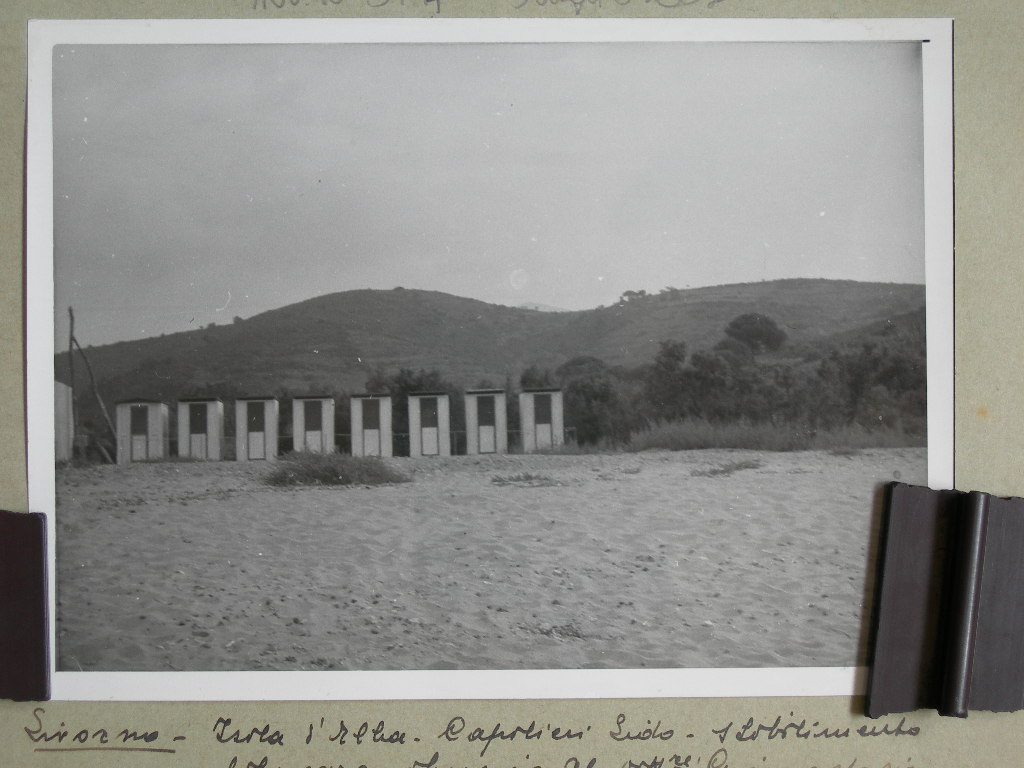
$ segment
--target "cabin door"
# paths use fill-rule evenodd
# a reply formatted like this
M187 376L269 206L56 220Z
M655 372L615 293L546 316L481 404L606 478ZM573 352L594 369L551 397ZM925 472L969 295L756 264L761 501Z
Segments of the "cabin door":
M209 453L207 423L207 414L208 408L206 403L191 403L188 408L189 428L189 436L188 455L194 458L205 460L209 458Z
M267 456L265 418L265 404L261 402L250 402L246 404L247 447L249 460L264 460Z
M439 432L438 397L425 397L420 399L421 455L439 455Z
M364 456L381 456L380 401L376 399L363 399L362 403Z
M148 422L149 408L144 405L132 405L130 411L130 461L146 461L149 456L149 435Z
M325 452L325 446L323 426L323 403L318 400L304 401L304 433L303 437L305 450L320 453Z
M553 445L552 400L551 394L535 394L534 400L536 447L540 449L551 448Z
M496 414L496 399L494 395L477 396L478 436L479 453L484 454L497 453Z

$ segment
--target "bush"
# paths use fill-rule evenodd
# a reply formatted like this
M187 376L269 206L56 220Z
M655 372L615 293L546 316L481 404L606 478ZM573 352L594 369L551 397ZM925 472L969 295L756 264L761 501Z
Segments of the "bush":
M513 485L536 487L556 486L561 484L549 476L535 473L524 472L508 476L497 475L491 478L491 482L496 485L502 486Z
M715 424L702 419L690 419L682 421L659 422L646 429L633 433L627 447L628 451L660 450L739 449L778 451L809 450L814 437L805 430L742 422Z
M751 469L757 469L762 466L762 462L755 460L740 460L726 463L716 467L700 470L693 470L690 476L699 477L712 477L727 476L739 471Z
M377 457L357 457L337 454L293 453L282 457L277 466L265 479L268 484L278 486L306 485L311 486L334 485L377 485L409 482L408 477L391 468Z
M858 425L815 430L793 426L775 426L765 423L736 422L715 424L699 418L656 423L650 427L633 433L626 447L628 451L661 450L740 449L775 451L828 450L832 451L853 449L919 447L927 444L921 435L909 433L898 427L882 427L870 430Z

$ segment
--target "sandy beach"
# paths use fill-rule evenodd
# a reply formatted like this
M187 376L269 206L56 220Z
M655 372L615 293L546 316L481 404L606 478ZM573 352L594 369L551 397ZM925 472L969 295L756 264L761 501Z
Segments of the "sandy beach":
M57 665L59 670L317 670L828 666L861 664L875 488L890 480L925 483L925 449L884 449L837 455L825 452L770 453L722 450L596 455L492 456L389 460L413 481L392 486L288 489L264 485L268 463L162 463L57 470Z

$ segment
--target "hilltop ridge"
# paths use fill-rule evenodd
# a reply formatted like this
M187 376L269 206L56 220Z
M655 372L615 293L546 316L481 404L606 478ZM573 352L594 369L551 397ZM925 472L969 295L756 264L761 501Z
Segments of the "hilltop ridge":
M362 388L368 375L378 369L436 369L449 379L468 387L487 381L500 386L530 365L553 368L581 354L596 357L614 366L635 367L652 361L661 340L682 340L690 350L709 348L721 339L724 327L738 315L755 311L770 317L787 333L789 354L807 355L832 343L854 344L861 333L875 333L886 324L923 324L925 286L816 279L790 279L687 289L666 289L656 294L631 293L614 305L587 310L551 312L493 304L436 291L396 288L388 290L360 289L315 297L229 324L88 348L88 354L105 398L147 397L168 400L194 393L218 391L223 397L279 391L354 391ZM67 380L67 358L64 352L54 359L57 379Z

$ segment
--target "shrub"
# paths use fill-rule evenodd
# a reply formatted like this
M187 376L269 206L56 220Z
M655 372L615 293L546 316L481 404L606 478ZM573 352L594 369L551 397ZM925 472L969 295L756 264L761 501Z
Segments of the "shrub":
M356 457L338 454L293 453L282 457L275 469L268 474L265 480L268 484L278 486L305 485L317 486L324 485L377 485L408 482L408 477L393 469L377 457Z
M922 436L907 432L899 427L885 427L869 430L859 425L815 430L788 425L776 426L766 423L752 423L740 421L716 425L700 418L656 423L648 428L633 433L625 449L630 451L661 450L732 449L775 451L827 450L834 452L870 448L897 448L922 446L926 444Z
M491 482L496 485L502 486L513 485L517 485L535 487L543 487L560 485L559 483L549 476L546 475L524 472L508 476L497 475L492 478Z
M714 424L702 419L691 419L683 421L659 422L646 429L633 433L627 447L630 451L659 450L731 449L743 449L777 451L805 450L811 448L813 437L807 431L788 427L779 427L768 424L753 424L742 422Z
M750 469L756 469L762 467L762 462L755 460L742 460L730 462L716 467L703 470L692 470L691 475L695 477L710 477L727 476L739 471Z

